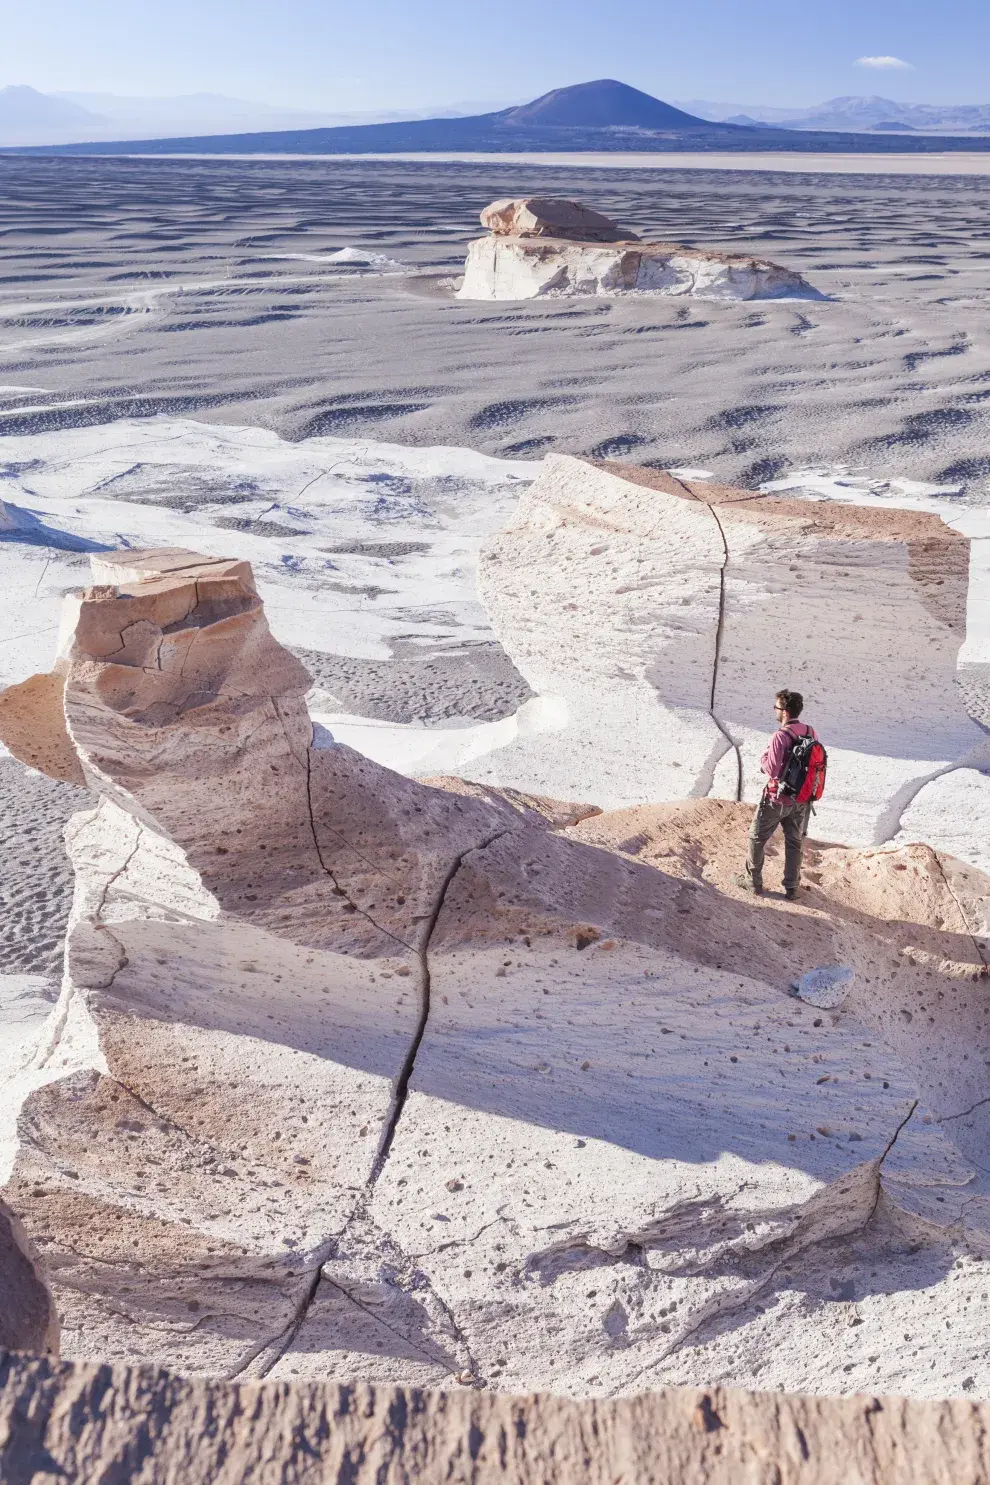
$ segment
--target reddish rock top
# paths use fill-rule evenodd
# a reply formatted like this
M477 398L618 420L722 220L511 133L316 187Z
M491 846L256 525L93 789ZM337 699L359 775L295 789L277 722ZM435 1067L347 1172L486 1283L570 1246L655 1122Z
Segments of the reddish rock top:
M584 242L614 242L639 241L637 235L622 228L605 216L590 209L579 203L560 198L500 199L487 207L479 214L482 224L497 236L547 237Z

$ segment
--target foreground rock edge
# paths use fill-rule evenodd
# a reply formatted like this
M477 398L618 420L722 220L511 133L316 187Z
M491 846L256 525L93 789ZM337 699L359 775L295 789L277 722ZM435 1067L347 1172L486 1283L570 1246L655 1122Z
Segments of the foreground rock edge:
M7 1485L31 1485L40 1479L87 1480L115 1478L123 1467L131 1484L208 1480L220 1485L347 1480L352 1484L442 1480L452 1485L493 1481L679 1482L683 1485L770 1485L858 1485L881 1480L946 1485L986 1479L990 1470L990 1405L964 1400L925 1402L891 1396L818 1397L714 1388L676 1388L613 1400L569 1400L551 1396L435 1391L354 1383L231 1383L182 1377L161 1369L66 1362L0 1352L0 1474Z

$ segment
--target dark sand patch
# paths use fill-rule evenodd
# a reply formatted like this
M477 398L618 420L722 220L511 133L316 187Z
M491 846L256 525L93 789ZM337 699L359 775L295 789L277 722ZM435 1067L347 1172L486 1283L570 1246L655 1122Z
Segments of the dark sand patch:
M960 667L957 676L957 683L961 689L964 704L970 716L982 727L990 732L990 664L972 664Z
M387 662L361 659L291 647L294 654L305 664L317 685L331 693L340 702L341 710L379 720L398 723L437 722L456 717L492 722L513 714L533 693L498 642L478 644L466 649L438 649L426 654L410 643L395 642L395 658Z
M30 771L14 759L4 758L0 760L0 973L54 973L59 969L62 944L72 899L73 875L65 850L63 834L68 817L93 803L90 792L75 785L57 782Z

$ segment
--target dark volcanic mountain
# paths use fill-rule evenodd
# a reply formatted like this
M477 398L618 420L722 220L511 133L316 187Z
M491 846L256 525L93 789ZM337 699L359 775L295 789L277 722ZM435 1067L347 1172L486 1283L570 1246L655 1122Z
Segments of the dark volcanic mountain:
M472 117L440 118L353 126L74 144L18 149L16 153L75 154L301 154L324 155L427 153L581 152L723 150L921 152L931 149L944 150L990 148L990 139L985 145L969 139L911 137L801 131L770 126L707 122L617 81L605 79L550 91L531 103Z
M515 127L632 128L651 130L711 130L711 124L623 83L608 79L553 90L530 103L507 110L501 116L505 124Z

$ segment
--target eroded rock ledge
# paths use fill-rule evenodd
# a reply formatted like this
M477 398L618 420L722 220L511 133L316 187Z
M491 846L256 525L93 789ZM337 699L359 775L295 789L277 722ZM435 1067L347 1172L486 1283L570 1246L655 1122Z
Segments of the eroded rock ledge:
M313 747L304 669L271 638L248 565L166 550L94 558L95 585L74 600L54 678L8 691L1 725L17 747L28 709L55 769L71 760L96 797L67 831L77 881L61 1000L36 1049L4 1085L9 1201L48 1268L69 1358L142 1360L215 1375L465 1386L603 1396L703 1380L817 1391L990 1392L980 1295L989 1281L990 1029L986 966L990 883L983 874L921 845L866 851L814 846L804 904L746 900L731 886L750 812L715 798L603 815L488 786L431 787L394 774L343 746ZM794 975L832 963L855 971L845 1002L825 1015L788 994Z
M709 1388L676 1389L611 1401L430 1391L362 1383L235 1384L183 1378L155 1369L52 1362L0 1354L0 1473L6 1485L31 1485L43 1478L88 1481L118 1478L122 1468L130 1485L285 1485L321 1485L332 1479L359 1485L394 1485L441 1480L453 1485L546 1481L608 1485L627 1480L642 1485L873 1485L880 1480L949 1485L985 1479L990 1472L988 1406L963 1400L924 1403L896 1397L821 1398Z

